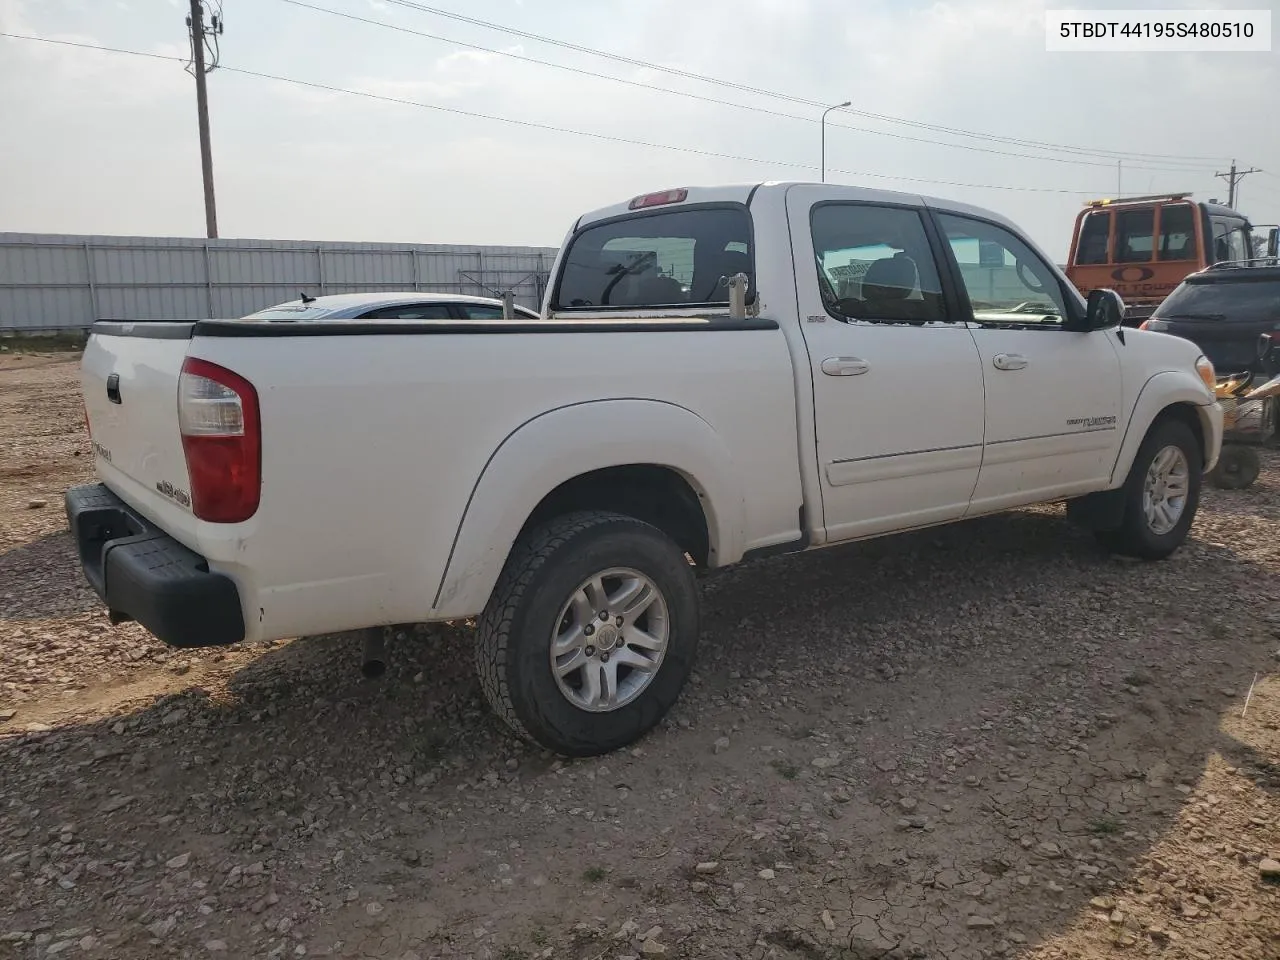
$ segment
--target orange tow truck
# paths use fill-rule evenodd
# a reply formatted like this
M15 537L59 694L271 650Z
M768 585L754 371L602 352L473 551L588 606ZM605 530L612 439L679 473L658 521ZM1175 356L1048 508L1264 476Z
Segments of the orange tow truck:
M1096 288L1108 287L1116 291L1126 303L1125 325L1136 326L1189 274L1222 261L1244 261L1254 257L1253 226L1245 215L1221 203L1191 200L1191 193L1168 194L1088 201L1076 218L1066 268L1067 276L1083 295Z

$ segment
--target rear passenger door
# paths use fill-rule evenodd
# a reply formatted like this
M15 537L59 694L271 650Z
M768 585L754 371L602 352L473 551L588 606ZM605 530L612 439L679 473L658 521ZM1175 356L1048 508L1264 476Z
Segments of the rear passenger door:
M1115 329L1085 332L1067 329L1068 310L1079 310L1077 301L1068 306L1064 286L1055 270L1021 238L1001 225L967 216L938 212L936 222L948 245L950 268L964 297L963 318L971 323L985 384L985 435L981 469L970 512L976 514L1098 489L1108 480L1117 455L1123 427L1120 418L1122 387Z
M800 185L789 191L787 200L796 273L800 324L811 364L817 453L827 537L834 542L956 519L964 515L980 469L983 427L983 388L980 362L972 336L940 283L941 242L919 207L890 202L840 201L838 189Z

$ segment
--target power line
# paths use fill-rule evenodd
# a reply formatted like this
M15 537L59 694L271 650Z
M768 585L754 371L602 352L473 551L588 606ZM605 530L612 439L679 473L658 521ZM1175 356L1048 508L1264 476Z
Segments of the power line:
M774 117L814 124L820 122L815 118L732 101L607 74L438 35L404 26L315 5L301 0L279 0L292 6L402 33L570 73L604 80L652 92L657 92ZM1111 168L1112 160L1093 160L1046 156L1008 151L962 143L955 143L847 124L827 123L828 127L837 128L906 141L1029 160ZM1130 169L1153 172L1176 173L1209 172L1211 166L1184 164L1178 160L1178 166L1131 166Z
M808 170L817 169L810 163L766 159L604 134L428 103L247 69L222 64L219 68L229 73L286 83L318 90L404 106L408 106L472 118L492 121L597 140L713 158ZM972 188L1088 196L1102 191L1000 184L985 184L833 168L833 172L859 177ZM183 58L113 47L27 35L0 32L0 36L82 49L121 54L172 62L186 62Z
M696 73L537 34L409 0L383 0L388 3L404 8L555 46L575 52L600 57L643 69L654 70L739 91L818 108L827 106L819 101ZM1089 155L1153 160L1190 161L1216 161L1222 158L1211 156L1158 154L1082 147L983 133L854 109L847 111L858 116L961 136L1010 144Z

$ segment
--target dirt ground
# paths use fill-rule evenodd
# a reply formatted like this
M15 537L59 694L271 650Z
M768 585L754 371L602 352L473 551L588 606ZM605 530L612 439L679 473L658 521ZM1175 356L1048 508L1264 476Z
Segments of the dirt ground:
M704 581L705 631L696 675L667 722L634 749L592 761L562 762L517 743L485 708L473 673L467 628L426 628L396 643L384 679L364 681L352 635L190 653L164 648L135 625L110 626L78 570L61 509L62 490L91 476L73 356L0 357L0 957L333 957L612 960L623 957L968 960L1139 957L1257 960L1280 958L1280 888L1263 878L1263 860L1280 856L1280 453L1266 452L1263 477L1245 492L1208 491L1190 543L1169 561L1148 565L1109 558L1052 507L864 545L746 565Z

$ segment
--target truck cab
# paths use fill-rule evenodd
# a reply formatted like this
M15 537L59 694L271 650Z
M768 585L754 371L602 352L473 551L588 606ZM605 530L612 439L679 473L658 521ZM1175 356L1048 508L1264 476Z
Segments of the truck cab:
M1247 260L1254 255L1253 228L1246 215L1222 204L1192 200L1190 192L1117 199L1090 200L1076 218L1066 269L1069 279L1083 295L1096 288L1108 287L1119 293L1126 303L1125 326L1137 326L1190 274L1215 263Z

